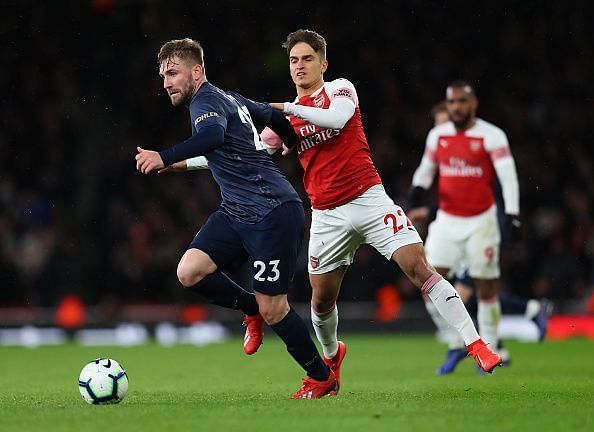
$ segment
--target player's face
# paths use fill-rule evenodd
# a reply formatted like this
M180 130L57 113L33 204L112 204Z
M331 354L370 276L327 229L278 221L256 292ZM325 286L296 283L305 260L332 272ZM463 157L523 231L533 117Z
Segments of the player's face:
M159 74L163 80L163 86L170 98L172 105L177 106L183 105L188 107L197 88L196 84L195 67L192 67L176 56L163 61L160 66Z
M438 111L434 116L434 126L436 126L445 123L449 121L449 115L447 111Z
M458 129L466 129L473 122L476 113L477 103L476 97L464 87L448 87L446 94L446 101L449 118Z
M304 42L299 42L293 46L289 54L289 59L290 73L293 81L299 90L305 94L312 93L323 84L323 73L326 71L328 62L321 59L319 54L308 44Z

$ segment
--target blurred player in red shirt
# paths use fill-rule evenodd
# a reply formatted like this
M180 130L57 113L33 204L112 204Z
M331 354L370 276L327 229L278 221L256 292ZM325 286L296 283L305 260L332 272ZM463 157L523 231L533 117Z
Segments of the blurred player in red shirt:
M493 348L497 347L501 308L498 296L500 232L497 219L494 191L496 176L502 187L506 225L509 232L519 231L519 189L515 165L505 133L494 125L476 117L478 103L474 90L467 82L457 81L448 86L446 93L446 107L449 120L436 125L428 134L424 156L413 177L412 185L410 218L415 223L426 219L428 215L426 208L418 207L427 189L431 187L436 174L439 169L439 207L435 221L430 224L426 247L428 259L442 276L452 277L461 264L466 264L478 291L478 323L482 338ZM449 331L448 344L450 349L446 361L437 373L442 374L452 372L458 362L466 355L461 339ZM440 322L431 302L427 302L428 309L435 322ZM466 291L460 294L468 299L470 293ZM441 319L442 327L448 328Z
M552 310L552 304L549 300L524 299L499 291L499 299L502 309L524 314L526 318L532 320L538 329L538 337L541 342L546 334L548 318ZM448 352L444 362L436 372L440 375L444 375L454 371L458 363L466 357L466 353L463 342L455 330L446 323L436 309L430 299L425 296L425 305L439 332L440 336L448 345ZM467 273L467 264L458 264L455 273L455 287L466 305L474 294L474 283ZM436 217L437 207L421 206L409 209L407 213L411 221L415 224L431 222ZM432 107L431 114L435 126L449 122L449 117L447 101L443 100ZM510 354L503 346L500 340L496 350L502 358L504 365L509 364L511 360ZM498 197L497 202L498 207L505 207ZM501 230L501 221L499 220L499 229ZM495 283L501 283L500 279Z

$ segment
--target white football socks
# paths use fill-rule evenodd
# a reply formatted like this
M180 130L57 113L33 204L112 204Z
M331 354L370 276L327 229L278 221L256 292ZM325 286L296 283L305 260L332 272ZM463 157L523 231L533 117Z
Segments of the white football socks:
M425 306L430 316L437 328L442 339L448 346L448 350L461 349L465 347L464 342L455 328L447 323L447 322L439 312L431 300L427 299Z
M501 306L498 297L494 297L493 299L483 300L478 300L478 304L477 317L480 334L485 343L489 344L492 350L496 350L498 342L498 334L499 324L501 317Z
M331 358L336 355L338 348L337 332L338 320L338 310L336 305L332 311L322 316L317 315L313 308L311 310L311 319L316 336L322 346L324 356L327 358Z
M428 279L423 286L422 290L432 301L437 310L449 325L455 328L463 340L466 347L480 338L468 313L458 293L451 284L436 273Z
M525 315L528 319L532 319L540 312L541 306L540 302L539 301L534 299L531 299L527 301L527 307L526 305Z

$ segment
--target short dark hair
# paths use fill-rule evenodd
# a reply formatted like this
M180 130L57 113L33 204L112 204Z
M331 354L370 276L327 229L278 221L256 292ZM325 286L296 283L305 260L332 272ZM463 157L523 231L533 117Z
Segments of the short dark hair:
M463 88L470 94L476 97L476 93L474 89L474 86L469 82L465 80L458 79L453 81L447 86L446 91L448 87L449 88Z
M287 50L287 54L290 54L291 49L298 43L303 42L311 46L314 51L317 52L322 60L326 60L326 40L317 32L305 29L300 29L289 34L286 40L281 46Z
M204 57L203 49L200 43L190 38L183 38L185 39L171 40L162 45L158 53L157 58L158 65L174 56L176 56L185 61L190 60L193 64L197 63L204 67Z

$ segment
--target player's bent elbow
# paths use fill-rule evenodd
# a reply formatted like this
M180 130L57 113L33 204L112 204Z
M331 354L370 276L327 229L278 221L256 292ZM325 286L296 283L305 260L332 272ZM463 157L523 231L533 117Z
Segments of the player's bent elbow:
M336 123L334 128L333 126L333 129L337 129L342 130L345 126L351 117L352 116L347 116L349 117L338 118Z

